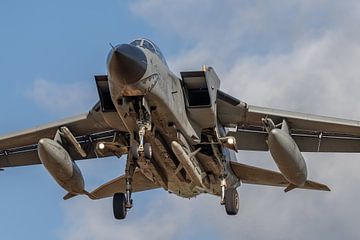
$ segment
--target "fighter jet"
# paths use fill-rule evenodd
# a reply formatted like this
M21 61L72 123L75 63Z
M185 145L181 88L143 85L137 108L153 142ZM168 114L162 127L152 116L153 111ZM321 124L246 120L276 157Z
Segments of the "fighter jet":
M308 179L306 162L301 152L360 152L360 122L354 121L261 107L250 105L220 90L220 80L213 68L204 66L200 71L181 72L179 77L171 72L161 51L153 42L147 39L137 39L129 44L121 44L111 48L107 58L107 74L94 77L100 99L88 113L20 132L0 137L0 168L42 164L58 184L66 191L65 200L78 195L87 195L91 200L113 197L113 211L115 219L124 219L133 206L132 193L159 188L183 198L191 198L204 193L218 196L228 215L237 215L239 208L239 196L237 190L242 184L256 184L283 187L285 192L306 189L330 191L327 186ZM125 173L91 191L86 190L83 176L75 161L113 156L120 157L126 154ZM244 164L237 161L236 154L238 150L269 151L279 170L274 171Z

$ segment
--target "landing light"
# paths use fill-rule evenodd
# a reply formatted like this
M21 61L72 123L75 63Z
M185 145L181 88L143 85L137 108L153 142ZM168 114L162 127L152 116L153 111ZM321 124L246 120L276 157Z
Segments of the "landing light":
M225 136L227 137L223 137L219 138L220 141L223 145L224 146L237 152L236 141L236 139L232 136Z
M100 143L98 146L99 149L101 150L105 149L105 144L104 143Z
M231 138L231 137L227 139L227 143L231 145L235 144L234 143L234 138Z
M202 71L205 72L207 71L207 66L205 65L202 66Z

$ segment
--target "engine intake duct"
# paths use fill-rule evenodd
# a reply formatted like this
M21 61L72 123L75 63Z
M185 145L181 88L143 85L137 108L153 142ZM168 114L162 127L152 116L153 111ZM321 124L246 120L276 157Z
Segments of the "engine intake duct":
M217 119L216 114L216 105L217 93L220 85L220 81L214 70L210 67L204 67L202 71L181 72L181 76L183 81L184 91L186 102L186 106L188 110L189 118L196 122L201 129L212 128L216 126Z
M209 107L211 106L211 102L208 88L204 71L194 71L190 72L181 72L181 76L184 83L184 85L188 101L188 107Z

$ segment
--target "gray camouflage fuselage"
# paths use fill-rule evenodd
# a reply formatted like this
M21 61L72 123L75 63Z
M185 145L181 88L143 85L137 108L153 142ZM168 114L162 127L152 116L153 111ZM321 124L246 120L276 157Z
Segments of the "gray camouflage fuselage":
M136 48L142 51L146 59L146 69L143 75L137 80L126 78L118 68L120 61L116 55L117 51L128 50L129 45L125 46L122 44L113 49L109 55L108 62L108 72L110 93L118 114L129 132L137 131L136 116L135 106L131 104L132 99L138 97L143 97L149 109L155 131L146 136L146 141L151 143L153 150L153 161L149 164L141 164L141 160L139 166L144 175L159 183L162 187L171 192L183 197L194 197L202 192L206 192L217 195L221 195L220 182L220 176L224 167L231 173L229 166L220 166L224 163L220 163L214 158L200 152L190 160L196 165L203 175L205 184L195 184L193 180L189 177L191 170L178 169L180 163L178 159L174 154L171 147L173 141L180 143L183 147L185 152L189 154L197 148L201 144L203 144L201 122L194 121L191 117L188 110L182 80L173 74L166 65L158 56L147 49L131 46L130 48ZM214 124L206 127L214 134L217 132L224 136L225 132L217 123L216 115L211 116ZM227 180L227 185L236 187L239 183L237 178L228 173ZM225 158L225 162L230 161L230 150L225 148L220 150L221 158ZM216 95L217 89L213 88L213 94L212 98L216 99ZM205 122L209 122L206 115L202 117L198 116ZM232 161L236 160L234 154Z

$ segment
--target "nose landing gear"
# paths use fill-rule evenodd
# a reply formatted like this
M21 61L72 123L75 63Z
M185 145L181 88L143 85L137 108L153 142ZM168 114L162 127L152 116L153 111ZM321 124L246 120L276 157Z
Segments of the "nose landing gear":
M115 219L125 219L128 210L132 208L132 202L133 202L131 197L132 193L132 178L134 174L136 166L135 167L135 162L131 152L129 152L127 159L125 173L126 189L125 193L118 193L114 194L113 199L113 212Z

